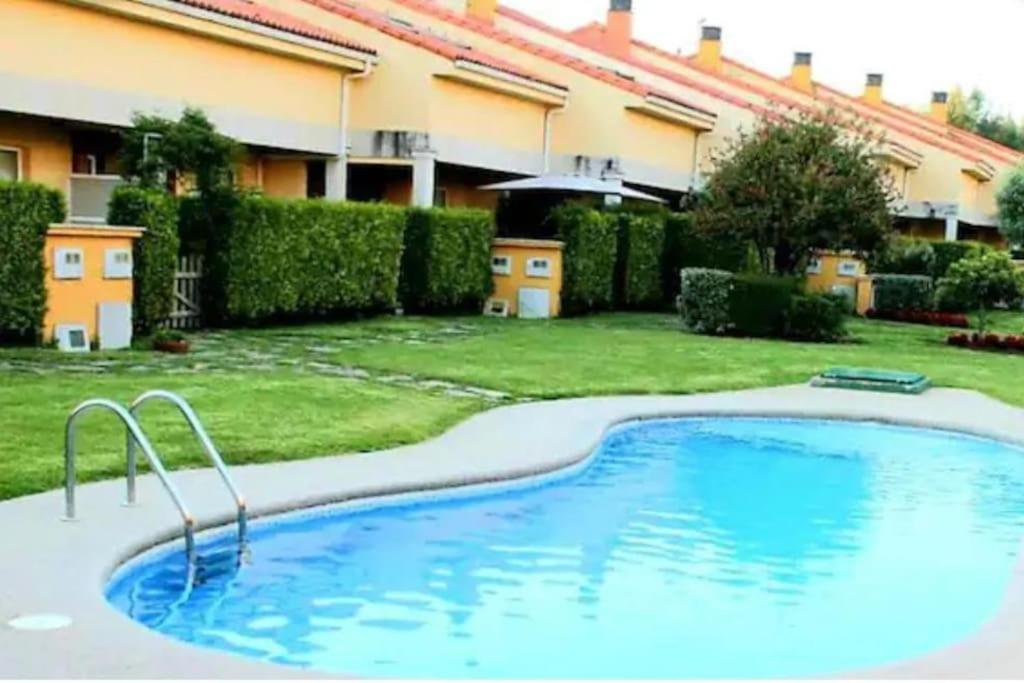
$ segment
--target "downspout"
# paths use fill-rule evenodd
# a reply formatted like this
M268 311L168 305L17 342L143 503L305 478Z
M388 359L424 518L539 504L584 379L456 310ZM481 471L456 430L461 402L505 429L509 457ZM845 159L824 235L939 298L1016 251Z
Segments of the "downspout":
M695 135L692 165L690 189L694 193L697 189L697 184L699 173L699 156L700 142L701 138L707 131L698 130Z
M547 109L545 113L544 128L542 175L549 175L551 163L552 135L553 121L554 116L564 114L568 108L568 99L562 106Z
M341 105L341 116L339 138L339 164L345 165L340 174L344 180L340 193L341 200L347 199L348 162L350 109L350 97L352 81L364 79L372 75L374 64L368 58L364 63L362 71L349 73L342 76Z

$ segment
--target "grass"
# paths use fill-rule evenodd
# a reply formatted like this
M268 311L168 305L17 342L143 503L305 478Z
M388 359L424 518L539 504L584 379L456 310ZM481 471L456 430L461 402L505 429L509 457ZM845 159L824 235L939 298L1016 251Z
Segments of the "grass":
M678 394L801 383L831 365L851 365L923 372L941 386L975 389L1016 405L1024 405L1024 384L1014 381L1024 366L1024 358L950 348L944 342L950 330L875 321L851 322L852 343L828 346L757 340L707 338L683 333L675 316L654 314L611 314L571 320L525 321L472 318L384 318L354 323L202 333L193 337L195 352L183 358L140 351L72 357L47 349L0 349L0 499L46 490L62 485L63 422L79 401L99 395L126 402L146 389L163 388L181 393L194 404L229 463L267 462L377 449L424 440L493 404L462 390L477 387L503 392L508 400L618 394L657 393ZM123 475L123 434L112 417L95 413L82 420L79 478L89 480ZM205 466L201 453L169 406L149 407L145 425L171 468ZM1021 333L1024 317L1013 314L996 315L993 328L1002 333ZM409 377L449 382L460 387L412 381Z

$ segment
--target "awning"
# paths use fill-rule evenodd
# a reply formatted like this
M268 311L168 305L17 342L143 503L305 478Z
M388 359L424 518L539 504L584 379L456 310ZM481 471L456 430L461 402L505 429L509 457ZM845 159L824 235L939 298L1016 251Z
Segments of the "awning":
M547 175L504 182L482 186L478 189L496 191L551 191L618 196L627 198L659 203L668 203L662 199L624 186L620 181L616 181L584 176L568 175Z

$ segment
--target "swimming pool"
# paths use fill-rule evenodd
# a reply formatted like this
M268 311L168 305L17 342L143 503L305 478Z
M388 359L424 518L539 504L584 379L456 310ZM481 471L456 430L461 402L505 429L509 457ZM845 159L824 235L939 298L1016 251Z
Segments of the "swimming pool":
M183 601L183 559L179 550L151 554L119 571L107 589L110 602L136 620L173 638L281 664L377 677L750 677L824 675L913 657L962 639L995 613L1018 555L1024 508L1024 452L1005 444L946 433L864 423L740 418L696 418L633 423L612 431L585 470L539 486L471 497L285 517L252 527L248 562L237 565L230 531L199 546L203 559L197 585Z

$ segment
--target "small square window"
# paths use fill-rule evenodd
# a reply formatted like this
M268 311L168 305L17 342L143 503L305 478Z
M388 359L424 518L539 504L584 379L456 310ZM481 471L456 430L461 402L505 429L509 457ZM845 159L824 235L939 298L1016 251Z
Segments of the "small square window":
M16 181L21 179L21 167L20 152L15 149L0 147L0 180L11 181Z
M104 256L104 278L109 279L131 279L133 272L132 253L130 249L106 249Z
M62 324L55 327L55 338L57 342L59 350L66 352L83 353L90 351L90 346L85 326L78 324Z
M527 261L526 275L529 277L544 278L550 278L552 274L551 260L547 258L532 258Z
M510 275L512 267L511 257L507 256L494 256L492 259L492 273L498 275Z
M822 270L822 264L820 258L811 258L808 264L807 268L806 273L810 275L816 275L821 274Z
M54 275L55 279L82 279L84 275L84 256L81 249L57 248L54 254Z
M860 269L860 264L856 261L845 260L839 263L837 271L839 276L848 277L855 277L859 275Z

